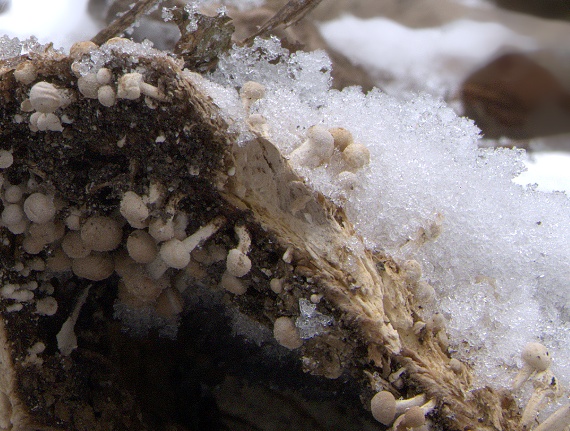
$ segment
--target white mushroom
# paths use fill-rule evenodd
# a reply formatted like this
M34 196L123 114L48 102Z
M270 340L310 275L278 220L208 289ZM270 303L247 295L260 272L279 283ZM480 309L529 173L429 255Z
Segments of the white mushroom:
M225 224L226 220L224 216L219 216L200 228L194 233L183 240L184 245L190 253L197 247L212 236L215 233Z
M71 46L69 55L72 59L76 60L80 60L83 56L88 54L93 51L98 49L98 46L94 43L90 41L81 41L75 43Z
M106 68L103 67L98 70L96 74L96 78L98 83L103 86L111 83L113 75L110 69Z
M75 259L86 257L90 254L91 248L87 247L83 241L79 232L75 231L69 231L65 236L61 244L62 249L66 256L70 258Z
M42 224L46 223L54 218L56 210L53 200L53 197L37 192L28 196L24 202L23 208L26 215L29 220L35 223Z
M127 221L131 226L139 229L146 226L146 221L149 215L149 210L142 198L136 193L132 191L126 191L120 203L120 213Z
M44 81L42 81L37 83L30 89L29 96L30 103L33 109L42 113L51 113L59 108L67 105L70 101L66 91L58 88L52 84Z
M59 351L65 356L69 355L77 346L77 338L74 331L74 327L79 316L81 310L87 299L90 287L86 287L80 295L75 305L71 314L63 324L62 327L56 336Z
M370 163L370 152L367 147L362 144L356 143L352 143L345 148L342 152L342 157L345 164L348 170L355 171L362 168L366 166Z
M425 416L433 410L436 405L434 400L431 400L420 406L412 406L406 409L395 421L392 428L395 431L418 430L427 422Z
M334 146L334 140L331 134L322 126L311 126L307 133L307 140L296 149L289 155L289 160L293 166L302 166L311 168L315 168L329 161L333 154Z
M543 410L546 398L556 398L560 395L561 391L557 380L550 369L546 368L545 370L535 372L532 378L532 382L534 390L524 409L521 417L520 426L522 430L530 430L536 421L539 413ZM542 368L544 368L547 364L542 363ZM537 349L542 351L543 346ZM533 359L531 355L530 363Z
M266 119L260 114L253 114L248 116L246 122L251 132L257 135L265 138L269 138L270 134L269 133L269 127Z
M529 342L524 348L521 354L521 357L524 363L522 368L514 379L513 386L513 390L517 390L534 374L545 371L551 366L551 358L548 351L544 345L536 342Z
M157 88L143 81L143 76L139 73L134 72L125 74L119 78L118 82L117 95L118 98L132 100L138 99L142 94L156 100L163 101L167 100L166 96Z
M396 413L396 402L395 398L391 392L385 391L381 391L376 393L371 400L371 412L374 418L379 422L386 426L390 425L393 421L395 417Z
M299 332L292 319L286 316L282 316L277 318L274 323L273 333L275 338L278 343L288 349L293 350L298 348L302 346L303 342L299 334Z
M55 298L48 296L48 297L40 299L36 301L36 313L40 315L48 316L52 316L56 313L58 308L58 304Z
M179 291L170 287L164 289L157 299L155 309L158 315L165 318L172 318L177 316L183 311L184 302L181 295Z
M337 127L328 129L329 133L333 136L334 142L334 146L342 152L348 146L353 143L353 137L350 131L344 128L340 127Z
M236 248L229 250L226 262L226 269L228 273L236 277L242 277L249 273L252 265L251 261L247 255L251 244L251 238L245 226L236 226L234 229L239 239L238 245Z
M246 293L247 289L247 285L243 283L240 279L230 274L227 271L222 274L221 282L220 280L220 286L231 293L235 295L242 295Z
M97 80L97 77L95 73L88 73L79 77L77 81L77 85L78 89L83 96L87 98L94 99L98 99L98 90L100 86L101 86Z
M63 127L59 118L55 114L51 113L44 113L36 112L30 116L30 129L33 131L54 131L59 132L63 131Z
M171 268L181 269L188 265L190 261L190 254L184 243L176 238L172 238L162 244L159 252L160 256L166 265L167 265Z
M106 253L93 253L83 258L73 259L72 264L72 270L75 275L82 278L93 281L100 281L109 277L114 272L114 263L112 258Z
M98 89L97 96L99 103L106 107L111 107L115 105L116 101L116 95L114 89L109 85L103 85Z
M23 190L21 186L17 185L10 185L6 187L4 194L4 199L9 203L16 203L20 201L22 199L23 195ZM1 153L1 149L0 152L0 168L2 163L1 159L2 157Z
M146 264L152 262L156 257L158 252L158 248L154 240L150 234L144 230L135 230L128 237L126 246L129 255L135 262Z
M5 205L4 209L1 216L2 223L7 226L16 225L20 223L24 217L24 212L20 204L11 204Z
M92 250L103 252L116 249L122 240L122 230L118 222L110 217L102 216L93 216L88 219L82 227L80 232L81 238L86 247Z
M173 219L172 217L165 220L161 218L155 218L150 221L148 229L149 233L157 242L161 242L169 240L174 237L174 226Z
M259 100L265 96L265 86L259 83L253 81L249 81L244 83L240 91L240 97L244 108L247 113L249 113L252 104Z
M37 71L33 63L29 61L26 61L19 64L14 71L14 78L19 82L25 85L31 84L37 77Z
M13 163L14 159L11 151L5 150L0 150L0 169L6 169L10 167Z

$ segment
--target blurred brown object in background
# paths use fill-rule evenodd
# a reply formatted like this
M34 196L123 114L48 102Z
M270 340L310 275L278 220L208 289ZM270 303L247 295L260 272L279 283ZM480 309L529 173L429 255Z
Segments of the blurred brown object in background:
M545 18L560 19L570 19L570 1L566 0L495 0L495 3L502 8L515 11L540 16Z
M570 132L570 93L553 73L524 54L511 53L500 56L469 76L463 84L461 90L461 96L464 107L464 114L474 120L486 138L495 138L506 137L516 139L524 139Z
M11 0L0 0L0 14L4 13L5 12L9 9L11 4Z

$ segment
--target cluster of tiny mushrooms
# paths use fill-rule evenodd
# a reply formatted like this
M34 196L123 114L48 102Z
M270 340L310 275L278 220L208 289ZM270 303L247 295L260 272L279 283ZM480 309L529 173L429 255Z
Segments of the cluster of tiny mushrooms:
M170 218L150 217L149 205L164 205L165 186L158 183L149 183L147 195L142 196L132 191L124 192L116 215L93 215L86 217L82 208L71 208L55 194L42 192L37 179L32 174L26 184L8 184L0 172L0 190L3 207L0 225L16 235L24 235L21 248L29 257L16 268L24 277L34 272L58 273L68 271L81 278L93 281L103 280L115 273L120 276L118 301L132 308L152 308L160 316L167 319L177 317L183 308L182 288L172 281L170 268L199 278L202 266L225 260L227 270L221 275L220 286L235 295L244 295L248 286L240 280L250 272L252 263L248 256L252 239L245 225L237 225L233 228L239 244L228 251L214 244L204 245L227 221L223 216L217 217L189 236L186 232L188 219L186 214L173 207L164 208ZM133 71L116 76L106 66L87 73L80 71L80 61L99 47L91 42L78 42L70 48L71 69L77 80L77 92L38 79L38 74L32 62L26 61L19 64L14 72L15 81L30 87L27 98L21 102L21 114L16 115L15 122L27 121L32 132L63 132L65 124L73 122L65 113L65 109L79 97L98 100L103 107L112 107L122 99L136 100L143 96L147 105L155 108L157 103L168 101L168 97L157 87L145 82L143 74ZM354 172L368 164L370 155L365 146L354 142L351 133L344 129L315 126L309 129L306 140L290 155L291 165L313 167L327 164L336 147L342 156L346 170L341 176L349 176L354 182ZM0 288L1 297L14 302L7 307L7 312L18 312L27 303L35 303L37 314L49 316L57 312L58 306L49 283L9 283ZM250 114L252 105L265 96L265 87L257 82L247 82L240 88L240 97L252 132L267 135L269 131L265 119L259 114ZM292 318L283 316L276 319L274 326L275 339L286 348L297 349L303 342ZM76 309L58 337L60 352L68 354L77 346L72 329L78 314ZM0 171L8 168L15 162L10 150L0 150ZM270 281L270 288L277 293L283 290L282 280L275 278ZM106 42L106 46L121 45L126 39L114 38ZM35 300L36 288L49 295ZM123 229L126 224L130 233L123 244ZM49 251L45 259L38 257L42 251ZM291 260L290 253L286 252L282 259ZM62 208L68 215L62 219Z
M252 265L249 255L252 239L245 225L234 225L237 246L229 250L206 242L228 221L221 215L188 236L186 232L188 219L185 213L174 208L166 208L167 220L150 216L149 205L164 203L164 186L153 182L144 196L131 191L124 192L116 216L93 215L85 218L81 208L67 208L65 220L57 216L67 205L57 195L41 193L37 179L31 176L26 184L9 184L1 174L15 162L10 150L0 150L0 190L3 207L0 224L14 235L23 235L22 249L28 256L15 270L26 276L33 272L57 273L71 270L78 277L93 281L104 280L116 272L120 277L118 300L129 307L138 308L150 307L166 319L175 318L183 309L182 288L172 282L171 269L199 276L201 266L225 260L226 268L219 285L236 296L246 293L247 285L240 280L250 272ZM338 173L338 182L349 190L357 181L356 172L369 164L371 154L364 145L356 143L348 130L338 127L328 129L317 124L308 130L305 141L287 156L292 167L315 168L329 163L333 157L340 155L342 169ZM532 383L534 391L522 415L521 430L560 431L567 429L570 422L570 405L564 406L535 428L537 417L546 399L559 397L560 390L550 369L550 355L540 343L529 343L522 352L524 366L515 379L513 390L518 391L527 381ZM64 124L73 121L61 112L74 101L75 93L45 81L36 82L37 74L32 62L22 62L14 72L15 79L25 85L31 85L27 99L21 102L21 110L28 115L29 127L32 132L63 132ZM84 98L97 99L103 107L111 107L121 99L134 100L144 96L149 107L169 99L159 88L145 82L142 73L131 72L115 78L111 70L103 67L92 73L81 74L75 61L71 68L77 78L77 89ZM373 417L379 422L395 431L430 429L429 415L438 405L424 394L397 400L389 390L381 390L372 397L370 407ZM27 303L35 303L36 314L49 316L57 313L58 303L51 295L53 287L39 277L40 283L6 284L0 288L0 297L13 302L5 308L9 312L18 312ZM250 131L266 138L270 133L266 120L260 113L251 113L252 106L265 96L265 86L255 82L247 82L241 87L240 94ZM275 320L273 330L276 342L289 349L297 349L304 343L292 318L282 315ZM87 295L87 289L57 336L61 354L68 354L77 346L73 327ZM403 271L416 287L414 295L425 301L434 300L433 288L421 280L421 267L418 262L409 260L402 264ZM427 324L420 321L414 330L421 331L427 325L437 334L439 343L446 347L445 320L437 312ZM79 42L71 48L70 57L78 61L98 46L90 42ZM29 361L37 361L45 346L39 342L30 351ZM270 281L270 289L279 294L283 288L282 280L275 278ZM453 358L448 365L461 371L461 363ZM36 288L48 295L34 301ZM123 227L131 231L123 244ZM45 260L38 256L44 250L50 250ZM106 44L122 43L115 37ZM291 261L287 251L282 260ZM25 121L23 114L16 121Z

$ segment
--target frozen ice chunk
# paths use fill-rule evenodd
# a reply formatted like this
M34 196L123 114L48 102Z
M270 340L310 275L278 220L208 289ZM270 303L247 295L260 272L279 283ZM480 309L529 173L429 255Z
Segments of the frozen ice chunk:
M299 300L300 316L295 320L295 325L299 331L299 334L302 339L309 339L321 334L326 330L326 327L332 325L334 321L333 317L324 315L316 310L316 305L303 298Z

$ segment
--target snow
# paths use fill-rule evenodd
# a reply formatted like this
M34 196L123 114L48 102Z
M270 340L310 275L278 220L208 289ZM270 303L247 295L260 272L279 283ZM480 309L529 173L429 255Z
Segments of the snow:
M75 41L88 39L95 35L99 29L97 24L87 15L86 11L88 0L12 0L11 5L8 11L0 15L0 35L7 34L13 38L26 39L34 35L42 45L53 41L54 47L68 49Z
M570 192L570 156L569 152L553 151L551 152L540 152L531 154L525 162L527 170L513 180L517 183L523 185L536 183L536 189L540 191L550 192L555 191L563 191Z
M462 81L473 69L481 64L482 59L488 59L496 55L507 46L521 50L529 50L537 47L532 39L518 34L495 22L479 22L464 19L450 22L438 28L409 28L386 18L361 19L350 15L346 15L340 18L320 25L321 34L332 48L345 55L353 63L362 66L376 78L384 90L392 94L400 94L405 91L424 91L434 95L443 97L454 93Z
M565 194L543 192L516 184L512 180L525 170L524 150L478 148L478 130L471 121L459 117L441 101L427 94L401 99L374 90L365 95L356 86L340 91L330 90L330 63L323 53L287 55L275 41L257 41L252 48L235 48L230 56L221 59L218 69L210 78L216 82L211 88L224 88L235 93L244 82L253 79L266 86L266 97L252 105L252 112L262 114L268 121L270 138L288 155L303 142L307 129L313 125L348 128L359 143L365 144L371 152L371 166L356 173L357 185L352 191L342 190L338 181L339 167L333 162L315 169L296 167L312 186L341 204L368 247L387 252L399 261L414 259L422 264L424 279L436 287L438 307L426 312L425 319L431 312L440 311L446 317L452 346L456 356L474 364L478 384L509 388L523 347L528 341L541 341L550 349L555 361L553 370L565 387L570 385L570 294L568 290L570 247L570 202ZM422 243L421 235L427 231L428 240Z

